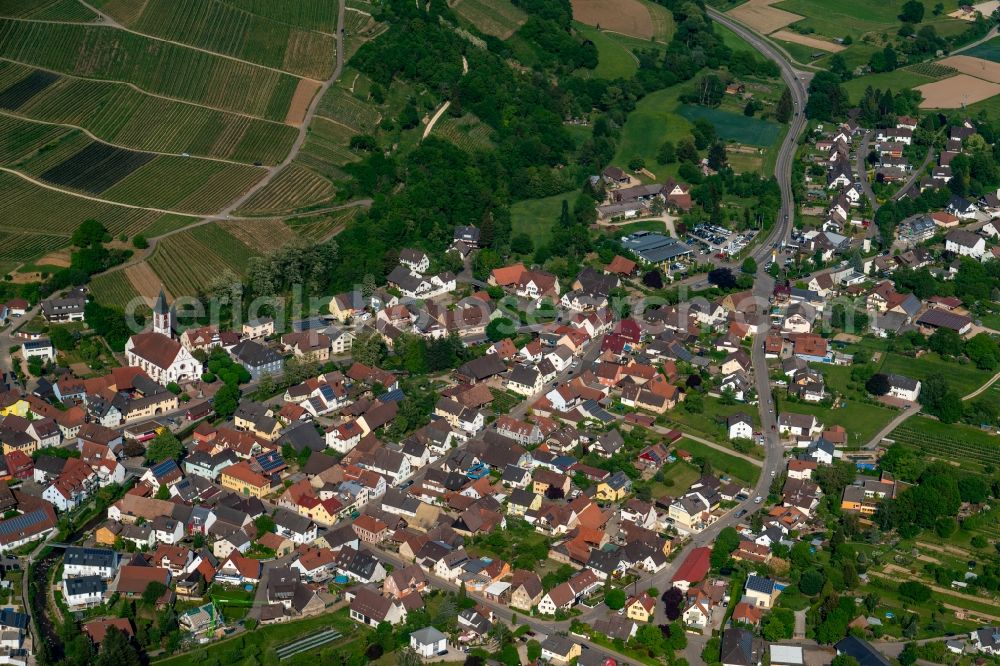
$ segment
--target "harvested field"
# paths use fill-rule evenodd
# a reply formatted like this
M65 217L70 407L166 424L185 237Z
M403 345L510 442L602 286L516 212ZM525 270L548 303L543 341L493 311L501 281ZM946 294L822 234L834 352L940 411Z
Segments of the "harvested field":
M924 98L920 105L921 108L956 108L990 98L1000 92L1000 84L995 83L964 74L960 74L952 77L917 87L916 89L921 92Z
M48 253L37 261L36 264L43 266L52 266L64 268L67 268L71 265L70 260L70 253L68 249L64 249Z
M771 37L789 42L800 44L813 48L829 52L836 52L843 51L845 47L836 43L814 37L802 35L797 33L785 30L778 30L770 35Z
M135 291L146 300L147 304L152 305L156 298L160 289L163 288L168 298L172 300L173 296L163 284L162 280L157 276L147 262L140 262L135 264L130 265L124 269L124 272Z
M786 26L801 20L803 16L772 7L778 0L751 0L728 11L727 14L745 24L751 28L763 34L769 34Z
M951 67L963 74L967 74L975 77L981 79L995 83L1000 83L1000 63L975 57L964 55L952 55L938 62L939 64Z
M301 126L307 112L309 105L317 91L318 91L322 83L309 79L300 79L294 93L285 119L285 123L296 127Z
M594 26L599 26L601 29L624 34L642 39L650 39L655 35L651 17L648 9L637 0L619 0L613 3L602 0L572 0L573 18L582 23Z

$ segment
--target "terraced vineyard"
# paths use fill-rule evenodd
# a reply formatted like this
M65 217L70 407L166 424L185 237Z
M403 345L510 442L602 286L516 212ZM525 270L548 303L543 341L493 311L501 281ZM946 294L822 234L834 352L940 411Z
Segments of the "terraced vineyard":
M264 175L263 170L250 166L166 156L160 156L101 194L112 201L198 214L211 214L222 208L245 191Z
M145 34L194 46L262 65L317 79L327 78L333 69L335 50L335 41L332 28L326 33L299 28L292 24L271 19L222 2L199 0L135 0L131 4L123 2L106 5L105 11L131 28Z
M313 205L328 200L333 197L335 191L331 181L300 165L292 164L252 197L236 212L242 215L265 214L273 214Z
M277 219L259 219L251 222L239 221L226 221L218 223L220 227L252 250L262 254L274 251L292 239L293 234L288 225Z
M916 448L940 460L953 460L961 463L963 467L973 471L981 471L984 465L1000 466L1000 438L971 427L945 424L920 416L910 418L891 433L890 439L902 444Z
M161 239L158 243L155 251L147 263L174 297L193 296L224 274L233 269L215 250L201 242L189 232L181 232ZM196 257L198 261L191 261Z
M335 32L338 10L338 3L327 0L296 0L292 2L275 2L271 0L226 0L227 4L234 6L244 11L277 21L294 25L307 29L330 33Z
M91 292L97 302L107 306L114 306L123 307L139 295L123 270L101 275L92 280L89 286Z
M372 103L363 101L341 86L331 86L320 102L316 114L325 118L354 129L356 134L373 132L382 118Z
M122 233L130 236L145 229L162 216L158 213L97 202L43 188L10 173L0 173L0 191L4 192L0 200L0 259L27 259L68 245L71 234L85 219L99 219L114 237ZM26 246L8 242L13 234L32 238L43 234L47 244L35 251Z
M527 19L526 14L506 0L458 0L453 7L457 14L471 23L484 33L503 39L510 37Z
M212 249L235 273L242 273L245 269L249 258L257 254L218 225L213 223L196 227L187 232L182 232L178 235L189 234L207 247Z
M491 149L493 145L491 138L493 130L483 123L474 114L465 114L461 117L455 118L445 114L434 127L433 134L448 139L466 151L472 152Z
M13 17L36 20L50 20L88 22L98 18L95 14L76 0L2 0L0 4L0 16Z
M355 207L319 216L296 218L288 220L288 225L299 236L317 242L327 240L360 214L361 208Z
M130 82L150 92L283 122L298 80L295 76L104 26L29 22L0 18L0 57L64 73L93 78Z
M337 167L359 160L358 156L349 149L350 138L356 134L352 129L336 122L317 116L310 127L310 133L299 157L299 161L306 166L329 178L336 179L343 175Z
M78 126L89 131L102 140L138 150L222 158L251 163L277 164L287 154L296 136L296 130L288 125L153 96L121 83L96 81L68 76L63 76L0 60L0 108L37 120Z

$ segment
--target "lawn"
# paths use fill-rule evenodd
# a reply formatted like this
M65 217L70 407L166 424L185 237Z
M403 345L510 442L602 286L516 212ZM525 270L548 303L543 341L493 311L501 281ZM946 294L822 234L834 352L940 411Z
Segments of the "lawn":
M574 21L573 26L577 32L594 43L598 52L598 66L593 70L581 70L577 73L603 79L632 78L638 69L638 62L632 52L621 43L597 28Z
M892 72L873 74L854 78L844 83L843 86L853 103L858 103L863 96L865 89L869 86L875 89L892 89L896 91L906 88L912 88L938 80L937 78L929 76L905 69L899 69Z
M638 157L644 159L648 168L661 178L676 170L676 164L665 167L659 167L656 158L659 147L667 140L676 143L682 139L690 136L692 125L689 121L676 113L679 104L678 97L682 91L679 84L649 94L637 103L636 108L630 113L622 131L621 140L613 163L624 167L631 159Z
M268 650L331 627L349 637L358 630L359 625L350 620L346 608L331 614L323 614L302 620L264 626L258 626L255 630L240 634L231 639L214 642L207 647L177 656L154 662L164 666L197 666L208 660L214 663L232 663L242 660L244 654L264 655ZM322 647L328 648L337 643L331 643Z
M887 408L854 400L846 400L846 406L834 409L811 403L798 402L794 403L779 399L778 410L813 415L827 427L834 425L842 425L850 435L848 443L849 447L861 446L871 440L879 430L892 420L897 412Z
M725 405L717 398L706 396L703 400L704 410L700 413L692 413L687 411L681 406L665 415L665 420L671 424L680 426L706 438L728 446L728 441L725 423L727 417L736 413L743 412L751 417L755 428L759 428L759 417L756 407L740 403Z
M977 369L974 364L942 359L938 354L932 352L928 352L917 358L913 358L892 353L885 354L881 368L881 372L902 374L921 381L926 381L930 376L943 376L951 387L963 396L973 391L981 386L992 377L992 373Z
M658 499L666 495L676 496L682 491L690 487L692 483L700 477L700 470L684 461L679 461L666 465L662 469L662 473L665 480L669 480L673 483L654 483L652 487L652 494L654 498Z
M525 233L531 238L536 248L548 242L551 238L551 230L558 220L561 213L562 201L567 200L571 206L576 195L573 191L544 198L520 201L511 206L511 218L512 234Z
M749 484L756 484L760 474L761 468L743 459L735 457L687 438L682 438L676 444L676 448L684 449L697 458L703 458L710 463L715 473L725 473Z
M905 0L884 0L880 2L872 2L868 0L842 0L838 2L829 2L829 0L783 0L774 5L775 8L801 15L805 18L792 24L796 28L810 30L833 39L850 35L856 42L864 33L898 28L902 24L898 18ZM937 0L923 0L925 7L925 16L921 26L932 23L938 30L952 30L952 24L964 24L964 22L943 15L936 17L931 14ZM953 2L948 4L953 9Z

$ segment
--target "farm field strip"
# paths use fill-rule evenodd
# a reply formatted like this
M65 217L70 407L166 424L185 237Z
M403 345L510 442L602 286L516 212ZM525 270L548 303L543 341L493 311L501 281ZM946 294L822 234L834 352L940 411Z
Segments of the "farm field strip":
M605 30L616 32L646 40L655 37L654 24L648 7L638 0L620 0L614 3L609 3L602 0L572 0L573 19L588 25L599 26Z
M221 2L206 2L202 0L145 0L138 15L130 19L119 17L130 28L147 35L193 46L227 56L311 78L326 79L334 67L335 40L332 35L305 30L252 13Z
M256 193L237 212L238 214L273 213L289 211L329 200L334 195L335 190L331 182L307 168L296 164L291 164L267 185Z
M80 130L40 124L0 114L0 125L7 140L0 140L0 161L56 186L95 195L113 202L197 214L210 214L238 196L265 174L264 169L241 164L126 150L88 139Z
M329 167L340 167L360 159L357 155L349 150L349 142L354 133L350 128L318 116L313 119L310 129L310 133L298 158L302 164L311 167L320 174L330 177L335 177Z
M298 81L293 75L106 26L27 22L11 19L0 19L0 57L68 74L91 78L128 82L151 92L279 121L283 120Z
M685 104L680 106L678 110L679 115L691 121L700 118L705 118L715 125L719 136L724 139L734 140L744 144L766 147L773 145L781 132L781 128L778 124L717 109Z
M60 77L52 73L38 70L31 73L0 91L0 108L11 110L16 110L57 81Z

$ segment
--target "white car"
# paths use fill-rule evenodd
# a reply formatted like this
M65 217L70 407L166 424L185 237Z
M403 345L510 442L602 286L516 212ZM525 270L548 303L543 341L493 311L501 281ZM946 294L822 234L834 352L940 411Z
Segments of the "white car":
M761 496L757 496L754 500L755 505L756 504L758 504L762 503L763 499L763 497Z

